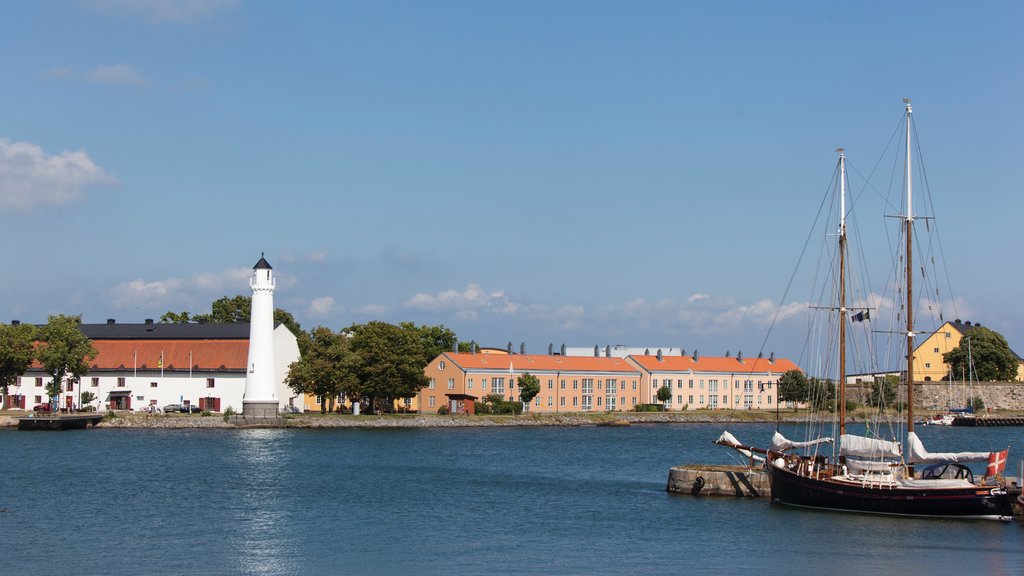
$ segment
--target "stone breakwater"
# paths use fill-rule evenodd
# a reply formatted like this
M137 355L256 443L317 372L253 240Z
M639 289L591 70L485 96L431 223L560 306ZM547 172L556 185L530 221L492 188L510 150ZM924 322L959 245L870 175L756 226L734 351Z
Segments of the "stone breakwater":
M283 420L285 428L431 428L454 427L507 427L540 426L567 427L588 426L698 423L775 422L775 413L727 412L694 411L669 413L557 414L515 416L479 415L475 416L427 415L363 415L359 416L310 414L288 415ZM96 428L169 429L238 429L237 425L224 419L223 415L158 415L118 413L97 424ZM19 414L0 415L0 427L16 427ZM804 422L807 417L805 413L782 413L782 422Z

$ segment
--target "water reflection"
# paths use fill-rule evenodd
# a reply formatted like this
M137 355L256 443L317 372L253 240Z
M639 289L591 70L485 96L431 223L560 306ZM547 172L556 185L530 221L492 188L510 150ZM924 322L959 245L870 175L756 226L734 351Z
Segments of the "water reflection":
M286 447L287 431L272 429L253 429L239 431L233 444L239 461L234 482L239 492L232 509L239 529L232 547L238 556L238 567L243 574L276 575L294 573L294 566L289 566L288 558L299 546L289 520L288 496L294 488L289 483L289 461Z

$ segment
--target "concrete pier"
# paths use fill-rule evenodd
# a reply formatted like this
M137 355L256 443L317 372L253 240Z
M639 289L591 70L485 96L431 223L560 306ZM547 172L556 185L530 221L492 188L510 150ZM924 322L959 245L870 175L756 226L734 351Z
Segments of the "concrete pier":
M25 417L18 418L18 430L60 430L83 429L93 425L93 427L103 419L103 414L75 414L71 415L32 415Z
M743 466L721 465L689 465L670 468L666 490L669 492L699 496L757 497L769 498L771 493L768 475L764 471Z

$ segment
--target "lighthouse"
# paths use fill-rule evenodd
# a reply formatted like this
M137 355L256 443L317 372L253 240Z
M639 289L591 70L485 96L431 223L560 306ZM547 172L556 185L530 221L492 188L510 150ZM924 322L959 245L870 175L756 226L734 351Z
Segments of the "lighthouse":
M243 418L277 418L279 404L276 392L274 350L273 342L274 320L273 294L275 286L272 268L261 253L261 257L254 267L250 283L252 289L248 359L247 370L243 399Z

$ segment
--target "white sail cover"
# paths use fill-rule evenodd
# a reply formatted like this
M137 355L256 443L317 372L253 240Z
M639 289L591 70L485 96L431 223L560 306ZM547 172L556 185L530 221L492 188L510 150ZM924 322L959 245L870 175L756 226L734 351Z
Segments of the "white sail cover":
M910 432L908 435L909 452L907 460L910 463L949 463L978 462L987 461L990 455L990 452L964 452L942 453L930 453L924 447L922 442L914 432Z
M776 431L771 442L771 449L775 451L783 451L798 448L802 448L826 443L830 444L834 442L834 439L830 437L819 438L808 441L792 441L784 437L780 432Z
M843 434L840 438L840 455L864 458L898 458L902 455L900 443L861 436L847 434Z
M745 456L758 461L762 461L765 459L761 456L755 455L748 450L740 449L739 446L743 445L737 438L727 431L723 431L719 438L714 442L717 444L732 447Z
M849 458L845 461L849 470L853 472L891 472L891 467L888 462L880 461L873 461L861 460L853 458Z

